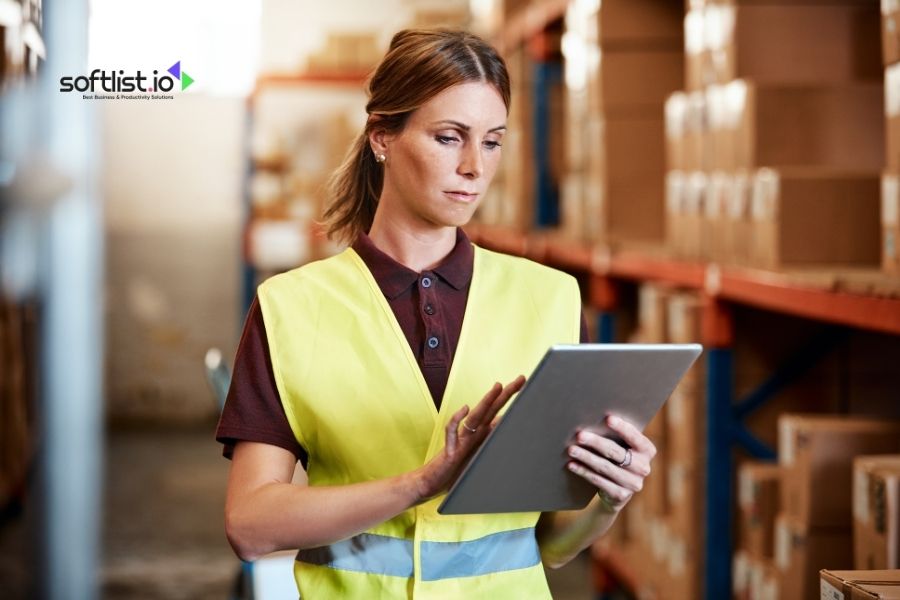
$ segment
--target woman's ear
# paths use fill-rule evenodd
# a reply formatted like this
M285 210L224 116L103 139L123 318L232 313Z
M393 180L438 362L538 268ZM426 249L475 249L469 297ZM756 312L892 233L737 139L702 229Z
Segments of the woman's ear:
M371 150L376 154L388 155L389 153L391 141L393 140L394 136L388 133L383 129L377 128L373 128L370 132L368 137Z

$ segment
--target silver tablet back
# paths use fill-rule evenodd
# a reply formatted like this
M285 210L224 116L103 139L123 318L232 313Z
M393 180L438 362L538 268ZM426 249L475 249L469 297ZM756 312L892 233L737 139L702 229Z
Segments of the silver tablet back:
M584 508L596 492L595 488L565 468L568 458L566 450L578 428L585 428L613 437L603 423L607 414L616 414L643 429L671 394L678 382L703 350L699 344L577 344L551 347L498 425L485 441L453 486L438 510L443 514L464 514L567 510Z

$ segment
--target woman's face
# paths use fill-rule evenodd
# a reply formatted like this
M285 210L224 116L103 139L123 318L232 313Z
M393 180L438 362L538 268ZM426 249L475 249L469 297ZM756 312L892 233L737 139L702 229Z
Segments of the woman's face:
M372 137L375 151L386 155L384 183L378 211L387 210L392 221L402 220L407 226L418 228L461 226L468 222L481 201L497 169L501 153L500 147L506 124L507 111L502 99L494 87L484 82L471 82L453 86L443 91L411 114L402 132L392 136Z

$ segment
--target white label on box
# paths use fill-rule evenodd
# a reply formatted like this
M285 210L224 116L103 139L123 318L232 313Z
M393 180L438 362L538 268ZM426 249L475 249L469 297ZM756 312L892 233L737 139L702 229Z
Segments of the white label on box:
M820 600L844 600L845 598L844 594L824 579L820 579Z
M783 571L787 571L790 566L790 556L791 534L787 524L784 519L780 519L776 522L775 541L775 562L777 567Z
M778 423L778 439L779 463L784 466L792 466L795 461L794 432L793 424L791 420L787 418L781 418Z
M766 575L763 581L757 600L778 600L779 596L779 582L777 578L773 576L771 571L766 574Z
M739 472L739 491L738 495L739 499L739 506L743 509L749 510L752 508L754 499L754 484L749 469L741 469Z
M754 221L768 221L776 218L776 203L779 196L780 181L777 172L771 169L765 168L761 168L757 172L754 178L754 182L752 195L751 214Z
M897 226L900 221L900 182L896 175L888 175L886 174L882 176L881 219L883 225L888 227Z
M687 117L687 96L684 92L676 91L671 94L667 99L665 103L665 127L667 137L674 139L682 137L685 131L685 124Z
M887 116L895 116L900 114L900 62L886 68L885 73L885 108Z
M747 83L743 80L738 79L726 84L724 93L726 106L725 115L727 125L729 129L736 129L742 118L745 112L747 103L748 89Z
M733 591L736 596L741 595L747 590L749 579L749 562L746 552L736 552L733 557L732 576Z
M704 36L703 32L704 24L704 18L703 9L698 10L690 10L685 17L684 23L685 45L685 49L688 54L698 54L702 52L704 48Z
M868 524L870 520L869 509L869 480L868 473L861 469L855 467L853 477L853 514L855 519L862 524Z
M667 213L671 215L680 215L683 211L683 202L685 190L685 176L683 172L675 170L667 173L666 178L666 195L665 200Z

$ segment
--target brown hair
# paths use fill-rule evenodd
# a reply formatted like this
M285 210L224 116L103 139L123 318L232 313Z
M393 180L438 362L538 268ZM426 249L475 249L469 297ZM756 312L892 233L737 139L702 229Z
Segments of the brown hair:
M330 202L323 216L329 237L351 243L360 232L367 232L371 226L383 184L383 167L376 162L369 144L369 133L380 129L392 134L401 132L411 113L444 90L454 85L474 81L482 81L495 86L508 111L510 103L509 78L505 63L496 50L480 38L466 31L440 30L402 30L394 35L387 53L367 83L368 102L365 109L369 117L364 129L351 147L343 163L330 178L328 185Z

